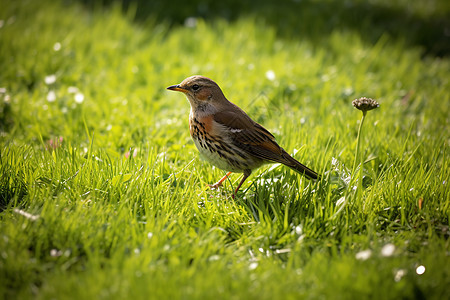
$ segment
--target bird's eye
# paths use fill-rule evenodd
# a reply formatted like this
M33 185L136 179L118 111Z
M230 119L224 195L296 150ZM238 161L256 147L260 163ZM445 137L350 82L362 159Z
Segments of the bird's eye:
M195 84L192 86L192 88L194 91L199 89L199 85Z

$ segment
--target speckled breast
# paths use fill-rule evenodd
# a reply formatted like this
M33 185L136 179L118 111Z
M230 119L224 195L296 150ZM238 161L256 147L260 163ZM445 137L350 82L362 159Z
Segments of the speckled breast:
M247 169L252 169L260 165L261 163L254 160L254 158L245 153L240 149L237 148L230 139L230 137L217 135L213 136L208 133L206 129L205 123L200 121L194 117L190 119L190 130L191 136L195 144L201 155L201 157L210 163L219 168L226 171L238 172L242 172Z

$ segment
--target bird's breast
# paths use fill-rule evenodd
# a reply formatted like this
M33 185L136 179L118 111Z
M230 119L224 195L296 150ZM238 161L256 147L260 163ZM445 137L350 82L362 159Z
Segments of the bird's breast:
M210 134L214 131L213 128L213 115L202 117L194 115L191 115L189 119L189 124L191 137L193 138L197 137L197 139L200 135L203 136L209 133Z
M261 165L262 161L254 157L248 155L233 143L229 133L225 127L214 121L213 116L202 117L191 115L189 120L191 136L202 157L212 164L221 169L234 172L241 172L247 169L252 169Z

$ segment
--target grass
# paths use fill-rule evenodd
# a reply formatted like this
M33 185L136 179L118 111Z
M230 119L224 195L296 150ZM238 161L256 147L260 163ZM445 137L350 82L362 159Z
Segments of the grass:
M90 2L28 1L1 1L0 21L0 151L0 295L4 298L115 298L256 298L260 299L339 298L417 298L444 299L449 293L449 221L449 79L448 38L433 30L446 26L450 10L446 1L397 1L348 2L349 8L334 1L283 2L273 7L269 1L256 8L244 2L193 4L184 10L172 11L159 2L94 5ZM216 80L229 98L276 135L278 142L303 163L324 175L323 181L310 182L283 166L274 165L261 168L250 177L234 202L230 196L240 177L235 173L220 192L205 188L224 174L200 159L186 127L190 104L180 95L164 89L193 74L202 74ZM380 108L366 114L360 152L364 162L362 188L355 191L350 179L360 115L350 102L364 95L378 100ZM198 15L192 27L182 25L185 18ZM360 11L365 18L353 15Z

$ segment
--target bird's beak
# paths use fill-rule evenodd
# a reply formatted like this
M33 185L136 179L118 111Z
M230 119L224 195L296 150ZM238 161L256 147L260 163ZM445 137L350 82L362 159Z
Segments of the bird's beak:
M173 85L166 88L169 90L182 92L185 93L189 90L187 90L183 88L179 86L181 85Z

